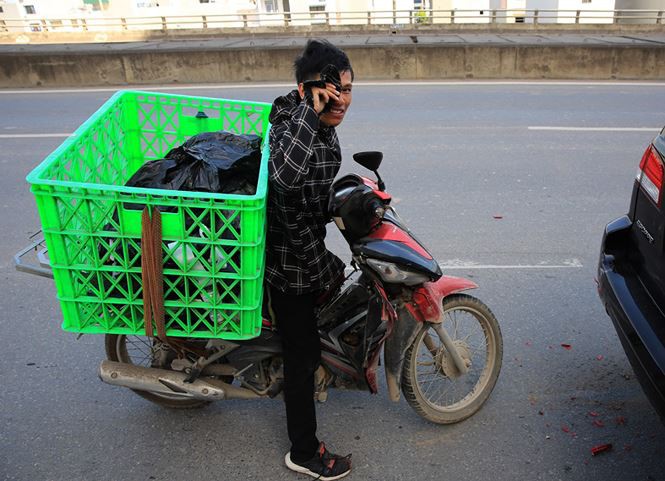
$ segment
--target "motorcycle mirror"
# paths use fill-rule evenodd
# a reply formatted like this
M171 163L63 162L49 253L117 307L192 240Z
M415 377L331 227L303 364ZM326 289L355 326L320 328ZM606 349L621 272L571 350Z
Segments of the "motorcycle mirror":
M376 173L380 165L383 158L383 153L378 151L366 151L364 152L360 152L353 154L353 159L358 163L364 167Z
M383 153L379 151L366 151L364 152L360 152L353 154L353 159L358 163L368 169L374 172L377 177L379 190L384 191L385 189L385 185L380 176L378 170L383 158Z

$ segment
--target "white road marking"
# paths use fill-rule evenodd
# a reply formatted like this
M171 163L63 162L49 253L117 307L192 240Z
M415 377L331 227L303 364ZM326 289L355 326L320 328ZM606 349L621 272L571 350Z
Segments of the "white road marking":
M170 85L166 86L160 85L138 85L131 87L118 87L79 89L30 89L8 90L0 90L0 95L5 94L15 95L20 94L32 95L37 94L61 94L84 93L98 93L124 91L161 91L184 90L234 89L280 88L296 87L294 83L281 83L279 84L231 84L209 85L180 85L176 86Z
M663 129L648 127L572 127L550 126L528 126L527 129L537 131L570 131L593 132L659 132ZM0 134L0 139L42 138L60 138L72 136L74 133L24 133L22 134ZM449 126L448 129L467 129L482 128L484 131L493 127L482 126L472 127L455 127Z
M358 81L353 84L360 87L367 86L373 87L382 86L490 86L511 86L515 85L532 86L591 86L614 87L665 87L665 82L604 82L592 81L588 82L578 81L446 81L378 81L366 82ZM52 94L90 93L113 92L124 90L140 90L144 91L157 90L161 91L184 90L238 89L283 88L294 87L294 82L274 83L230 84L170 85L136 85L128 87L79 88L47 89L26 89L0 90L0 95L11 95L24 94L29 95Z
M0 134L0 139L10 139L33 138L57 138L70 137L73 133L29 133L25 134Z
M549 264L545 263L537 264L482 264L472 261L468 261L456 259L444 261L439 261L439 265L444 272L451 270L502 270L500 269L515 270L522 269L527 270L550 269L559 269L580 268L584 267L579 259L574 258L567 260L563 260L561 264ZM345 271L347 275L353 271L353 268L347 267Z
M554 269L577 268L582 268L583 266L582 262L576 258L562 260L561 264L551 264L546 262L542 262L537 264L482 264L472 261L457 259L451 259L443 261L439 261L439 265L443 271L454 269L462 270L471 269Z
M593 132L660 132L662 128L644 127L584 127L562 126L529 126L528 130L545 131L570 131Z
M354 85L379 86L470 86L482 86L486 85L491 86L510 86L515 85L538 86L621 86L640 86L665 87L665 82L629 82L575 81L481 81L389 81L383 82L379 81L369 82L354 82Z
M0 138L8 139L19 138L55 138L70 137L73 133L28 133L24 134L0 134Z
M488 265L476 264L461 265L447 266L442 264L440 266L443 271L452 270L468 270L472 269L476 270L487 269L555 269L578 268L582 268L583 265L525 265L520 264L516 265L498 265L486 264Z

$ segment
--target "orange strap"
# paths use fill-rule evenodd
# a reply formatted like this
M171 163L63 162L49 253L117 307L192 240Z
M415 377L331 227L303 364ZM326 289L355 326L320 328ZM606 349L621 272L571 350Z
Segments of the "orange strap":
M179 358L185 358L185 351L193 353L199 357L205 355L205 351L197 348L185 342L180 342L166 335L163 282L162 231L161 212L154 206L151 211L146 205L142 213L142 240L141 247L142 251L141 260L143 291L144 323L146 336L154 338L154 327L157 332L157 338L176 352Z
M147 336L154 337L153 324L154 320L158 338L164 342L168 343L166 334L164 305L163 286L162 237L161 212L154 206L151 212L147 205L142 212L142 272L144 316L145 332Z

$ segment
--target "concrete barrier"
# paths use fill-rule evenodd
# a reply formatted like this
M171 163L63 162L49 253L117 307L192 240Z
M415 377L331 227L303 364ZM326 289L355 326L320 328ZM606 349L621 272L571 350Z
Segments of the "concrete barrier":
M357 79L368 80L501 79L584 79L607 80L665 80L665 42L646 41L635 44L615 44L553 43L540 45L528 42L503 44L426 42L418 41L418 37L397 35L376 44L343 44L352 61ZM0 87L49 87L150 84L209 83L259 81L292 81L292 61L301 50L305 38L299 38L292 46L258 46L241 48L200 46L195 42L172 45L168 42L153 46L134 46L127 44L100 51L101 47L60 46L26 50L0 49Z

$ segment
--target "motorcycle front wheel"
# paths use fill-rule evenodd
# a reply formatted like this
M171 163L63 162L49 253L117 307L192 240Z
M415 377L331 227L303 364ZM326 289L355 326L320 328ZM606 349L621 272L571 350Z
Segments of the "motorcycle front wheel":
M443 325L468 369L467 373L461 374L431 324L426 324L407 351L402 374L402 390L408 403L416 412L429 421L439 424L450 424L462 421L476 413L487 400L495 385L501 368L503 351L502 334L497 320L489 308L476 298L465 294L455 294L443 300Z
M108 360L136 365L144 367L153 367L153 362L155 358L155 352L156 344L152 339L145 337L107 334L105 337L105 347ZM135 393L152 402L164 407L179 409L186 409L199 408L207 405L209 402L196 399L186 398L182 396L165 394L132 389Z

